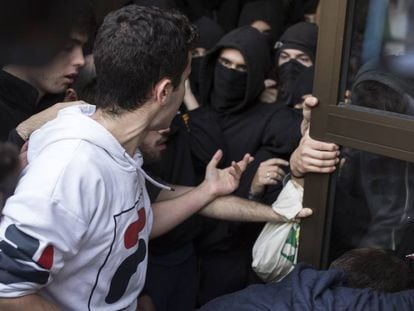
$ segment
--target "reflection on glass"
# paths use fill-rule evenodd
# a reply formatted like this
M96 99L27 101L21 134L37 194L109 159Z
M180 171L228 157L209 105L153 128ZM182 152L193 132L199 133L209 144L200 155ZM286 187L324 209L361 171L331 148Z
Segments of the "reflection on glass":
M399 256L404 257L414 252L414 164L354 149L347 149L342 152L345 160L341 167L337 181L331 239L330 254L330 259L334 260L347 250L364 247L374 247L396 251Z
M349 57L344 65L344 69L347 73L346 78L344 75L342 100L346 103L386 111L413 116L414 90L413 84L414 78L414 1L410 0L355 0L355 5L351 8L354 22L347 26L351 31L351 42L348 51Z
M396 56L389 56L379 60L370 61L361 68L355 77L350 96L351 99L350 104L375 109L396 113L414 116L414 80L410 78L389 70L388 65L400 57Z

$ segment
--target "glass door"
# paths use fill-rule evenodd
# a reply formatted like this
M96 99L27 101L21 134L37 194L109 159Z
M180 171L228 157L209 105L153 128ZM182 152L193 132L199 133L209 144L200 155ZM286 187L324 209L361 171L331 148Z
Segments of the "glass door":
M412 222L414 207L414 40L414 0L322 0L321 19L315 75L314 94L321 103L312 113L310 134L312 138L335 143L341 146L342 162L334 174L309 174L305 179L304 205L314 210L314 215L302 222L299 252L299 261L305 261L318 268L326 268L333 259L352 248L375 247L392 250L403 256L413 253L409 246L414 244L414 228Z

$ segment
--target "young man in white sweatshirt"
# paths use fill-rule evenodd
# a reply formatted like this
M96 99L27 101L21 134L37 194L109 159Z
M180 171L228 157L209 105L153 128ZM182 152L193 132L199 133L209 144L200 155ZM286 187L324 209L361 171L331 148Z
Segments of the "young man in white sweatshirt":
M222 154L218 150L207 168L205 180L196 188L173 200L154 203L151 208L144 180L150 179L141 168L142 156L138 147L148 131L167 128L183 99L185 82L190 72L190 50L195 34L188 20L180 14L166 12L153 8L145 8L132 5L112 13L107 16L97 35L94 53L98 79L97 84L96 108L90 105L74 106L61 111L56 119L50 122L31 136L28 153L28 163L14 195L6 202L0 226L0 310L136 310L136 301L145 279L148 239L166 232L217 197L233 192L237 188L240 175L251 160L249 155L225 170L216 169Z

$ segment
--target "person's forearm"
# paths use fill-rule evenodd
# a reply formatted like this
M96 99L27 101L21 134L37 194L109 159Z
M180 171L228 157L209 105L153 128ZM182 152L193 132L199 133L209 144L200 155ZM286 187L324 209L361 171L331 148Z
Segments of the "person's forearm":
M151 233L150 238L154 238L167 232L201 209L203 207L216 198L205 183L202 183L201 185L183 195L171 200L152 203L153 217L154 215L153 227Z
M161 191L157 197L156 200L156 202L161 202L167 200L171 200L183 195L194 189L194 187L190 187L177 185L171 185L171 186L174 190L175 191L165 190L161 190Z
M29 118L22 122L16 127L16 131L19 136L24 140L28 140L30 136L33 132L41 127L46 123L56 118L57 114L60 110L70 106L78 105L83 102L78 101L74 101L70 102L57 103L50 107L38 113L33 115Z
M35 294L29 295L17 298L0 298L0 310L15 311L24 311L28 310L33 311L56 311L60 310L58 307L40 296Z
M248 200L234 196L224 196L216 199L210 203L200 211L201 215L212 218L231 221L252 222L286 222L281 216L274 212L270 206L253 201Z

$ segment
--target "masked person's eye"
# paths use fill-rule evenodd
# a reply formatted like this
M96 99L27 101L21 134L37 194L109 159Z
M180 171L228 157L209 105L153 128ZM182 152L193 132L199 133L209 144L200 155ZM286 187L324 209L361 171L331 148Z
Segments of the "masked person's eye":
M219 63L226 67L230 68L231 66L231 62L224 58L220 58L218 59Z
M299 57L299 59L298 59L302 64L307 65L312 65L312 62L310 58L306 56L302 56L304 57Z
M281 54L279 57L278 62L280 63L284 63L290 60L290 59L289 55L285 54Z
M246 72L247 70L247 66L245 65L237 65L235 69L238 71L242 72Z

